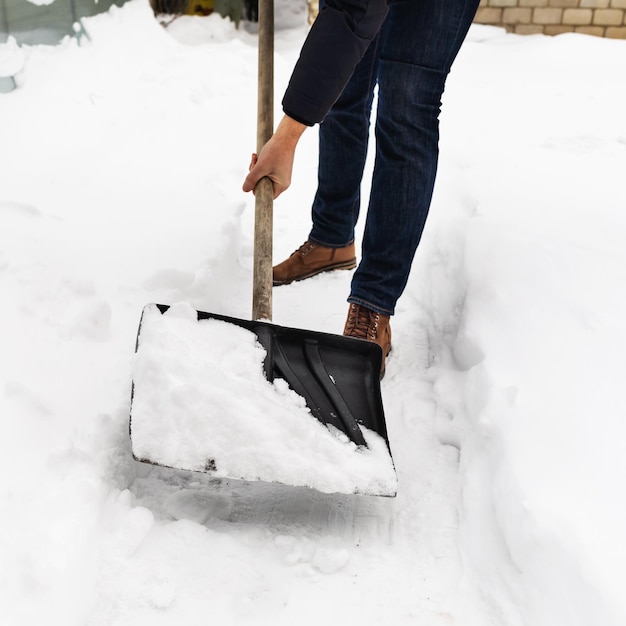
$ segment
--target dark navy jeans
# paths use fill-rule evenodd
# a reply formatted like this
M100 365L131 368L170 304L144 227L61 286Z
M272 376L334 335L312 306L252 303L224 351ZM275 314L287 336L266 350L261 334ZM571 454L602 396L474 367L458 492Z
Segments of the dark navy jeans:
M354 240L354 231L360 208L360 188L367 151L374 88L378 83L378 104L376 122L376 155L360 263L353 277L349 300L384 314L393 315L397 301L406 286L412 262L424 227L432 196L438 160L439 115L446 78L472 21L480 0L390 0L388 16L378 36L371 44L340 97L320 126L318 186L312 209L313 225L309 240L330 247L342 247Z

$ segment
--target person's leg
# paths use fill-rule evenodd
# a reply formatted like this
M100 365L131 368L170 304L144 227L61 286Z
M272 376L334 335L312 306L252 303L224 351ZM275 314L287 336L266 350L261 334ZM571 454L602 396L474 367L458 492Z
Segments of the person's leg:
M413 258L423 230L431 201L438 160L438 119L446 77L470 26L479 0L391 0L389 13L381 39L378 73L379 90L376 129L376 158L362 251L362 260L354 275L349 301L385 315L393 315L396 302L405 288Z
M371 111L379 57L379 36L371 44L340 97L334 105L319 128L319 149L318 188L313 202L312 211L313 226L309 236L309 241L331 248L345 247L354 240L354 229L359 215L360 203L360 186L367 154Z
M273 267L273 285L284 285L311 277L328 270L353 269L356 265L354 231L360 208L360 188L367 153L371 112L378 65L379 36L375 38L357 67L342 94L330 111L319 129L319 150L318 187L312 206L312 228L307 241L284 261Z

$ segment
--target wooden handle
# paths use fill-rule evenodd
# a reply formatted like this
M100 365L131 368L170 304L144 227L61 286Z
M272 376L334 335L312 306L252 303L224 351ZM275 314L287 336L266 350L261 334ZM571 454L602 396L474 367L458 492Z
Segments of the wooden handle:
M257 184L255 190L255 217L253 287L253 304L252 319L257 320L272 320L272 251L273 229L273 186L270 178L263 178ZM273 90L274 80L273 75L274 35L274 0L259 0L258 19L259 28L258 49L258 96L257 119L257 154L273 134Z

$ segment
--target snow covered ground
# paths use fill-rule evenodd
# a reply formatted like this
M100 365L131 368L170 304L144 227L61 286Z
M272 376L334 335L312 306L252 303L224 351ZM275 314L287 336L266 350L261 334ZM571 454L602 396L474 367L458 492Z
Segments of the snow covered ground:
M164 31L144 0L133 0L123 7L84 21L91 40L68 40L56 47L0 47L0 67L14 75L18 89L0 96L0 347L1 474L0 561L1 622L9 626L92 626L296 624L336 623L504 626L620 626L625 623L626 527L625 380L626 188L626 43L577 35L518 37L493 28L474 26L449 79L442 117L440 172L429 223L393 325L395 344L381 388L399 482L396 499L328 495L304 489L214 482L205 476L144 466L132 460L128 435L131 365L139 316L146 302L187 302L196 308L247 319L251 310L252 199L239 192L256 136L256 54L254 34L215 17L179 19ZM274 290L275 323L338 333L345 318L349 273L337 273ZM310 130L299 146L293 186L275 205L275 260L280 260L305 240L315 182L316 130ZM304 5L278 2L276 73L277 106L306 30Z

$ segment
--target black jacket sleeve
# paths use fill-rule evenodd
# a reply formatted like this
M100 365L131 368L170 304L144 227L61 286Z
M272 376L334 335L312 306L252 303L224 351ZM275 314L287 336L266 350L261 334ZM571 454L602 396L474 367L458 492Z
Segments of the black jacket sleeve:
M301 51L282 102L284 112L296 120L309 126L321 122L340 95L358 63L383 24L388 11L387 0L327 0L326 5L320 12L310 31Z

